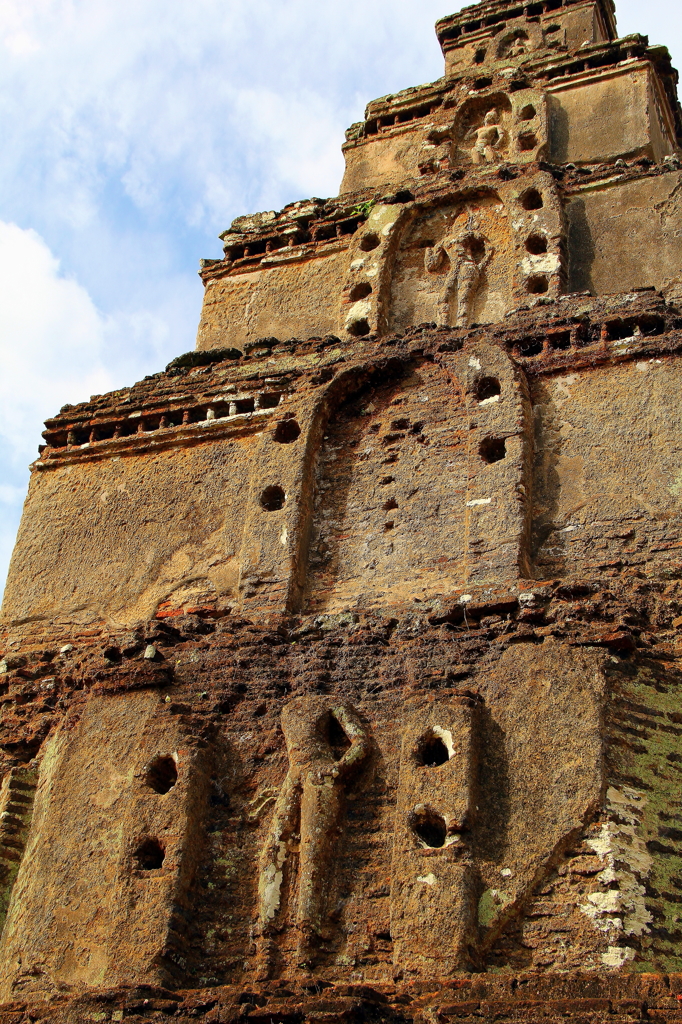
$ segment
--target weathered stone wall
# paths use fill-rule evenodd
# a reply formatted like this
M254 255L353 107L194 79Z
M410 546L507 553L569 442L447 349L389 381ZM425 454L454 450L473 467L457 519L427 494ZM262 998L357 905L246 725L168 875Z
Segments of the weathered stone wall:
M567 6L554 4L535 9L530 17L512 5L505 5L504 18L499 18L499 6L483 3L469 10L469 17L456 15L440 20L435 27L446 59L446 73L449 77L472 71L482 64L488 67L498 64L509 67L511 50L516 58L524 56L521 47L530 52L556 49L560 53L563 49L576 50L587 45L604 43L614 39L616 32L613 4L585 0Z
M539 328L522 315L490 344L475 330L413 332L402 339L343 342L333 337L305 346L269 344L251 355L168 373L115 399L68 411L46 433L53 442L36 465L2 613L19 637L99 623L129 628L157 614L192 608L326 612L440 601L469 586L608 569L611 564L642 566L650 573L661 571L676 557L682 463L675 404L680 318L674 308L645 293L602 305L586 298L560 303L565 322Z
M132 388L93 398L47 421L5 593L0 632L0 987L0 1023L197 1019L217 1024L445 1024L449 1021L585 1020L666 1022L682 1018L682 814L679 801L682 447L677 399L682 381L682 271L678 254L681 114L668 53L639 35L618 40L611 0L553 1L520 9L502 0L485 0L437 24L447 75L437 82L376 100L347 134L345 194L237 219L223 235L225 258L202 263L206 296L196 349Z
M22 756L21 728L28 757L40 747L36 725L47 717L53 733L42 756L31 835L10 908L3 966L7 996L57 994L62 983L98 980L108 986L129 977L207 985L255 982L266 959L277 977L296 971L299 931L295 919L301 864L296 830L287 844L277 926L268 948L259 929L258 867L274 827L273 812L295 758L280 728L284 711L304 732L310 699L323 709L353 708L368 741L356 773L337 782L343 800L333 857L326 862L322 929L304 959L320 981L387 984L396 976L430 979L429 949L450 939L453 922L462 919L461 889L442 882L455 870L467 872L476 914L463 931L463 949L441 976L473 966L542 971L613 967L636 956L642 967L674 968L680 854L675 814L678 672L673 663L680 588L629 579L600 584L533 585L518 596L473 597L464 613L441 623L417 610L398 619L353 615L302 620L274 633L229 616L160 618L134 633L75 638L72 651L26 655L5 672L7 692L0 745L6 762ZM407 912L411 930L433 929L424 946L399 942L398 919ZM343 731L329 729L309 756L344 747ZM469 777L449 763L466 742L471 746ZM444 913L424 916L422 902L438 890ZM163 849L163 863L141 859L145 845ZM417 886L416 901L406 903L395 885ZM467 701L477 709L475 727L460 718ZM162 775L157 763L171 758L177 775ZM455 787L472 786L462 812Z
M252 350L262 338L334 334L344 339L398 331L422 322L455 325L498 322L512 310L541 303L566 291L602 295L654 286L674 298L682 294L682 269L677 242L679 171L674 160L653 165L646 156L618 164L601 163L591 168L540 170L534 164L509 173L471 167L452 178L443 172L426 175L406 189L386 193L384 189L354 193L326 214L318 229L326 233L347 230L349 208L356 210L355 229L346 241L316 243L320 254L303 262L285 249L279 270L269 265L274 256L242 257L243 244L223 261L214 261L202 271L207 287L198 348ZM275 295L265 314L258 311L272 284ZM459 292L454 279L463 280L463 271L470 271L468 285Z
M124 627L152 616L162 603L202 605L209 602L228 603L238 586L238 568L251 466L249 438L151 453L147 450L123 458L56 467L34 479L26 505L17 551L12 561L5 594L4 613L10 621L51 621L83 624L105 621Z
M534 508L536 541L535 562L539 574L560 575L569 564L572 572L603 570L613 563L660 565L676 561L682 509L678 504L682 469L682 447L677 420L676 392L682 367L676 357L646 359L584 373L566 374L536 383L535 398L537 470L534 480Z
M663 123L663 110L658 91L658 84L648 65L628 67L626 61L625 66L596 75L589 73L561 84L553 84L549 91L550 124L548 157L552 163L600 163L625 158L647 157L657 163L662 162L664 157L674 152L674 142L670 135L670 126Z
M194 876L200 852L202 818L196 812L206 801L207 765L193 738L184 736L179 720L159 721L157 694L145 691L130 696L93 698L65 719L46 744L34 803L30 838L14 887L0 952L4 965L2 997L9 999L57 990L62 986L95 986L144 978L151 981L168 980L157 960L173 941L180 923L174 906ZM177 781L165 795L165 785L175 777ZM149 865L164 863L163 874Z
M238 277L216 278L209 280L197 337L197 350L234 346L241 348L267 336L302 337L332 333L337 329L340 295L346 274L348 260L345 245L326 246L316 258L287 261L285 254L280 255L279 261L274 257Z
M593 294L605 294L638 288L658 288L676 298L682 293L682 266L678 241L680 206L680 174L674 172L662 175L647 175L640 180L613 179L583 185L572 191L566 205L569 253L569 287L571 291L589 291Z

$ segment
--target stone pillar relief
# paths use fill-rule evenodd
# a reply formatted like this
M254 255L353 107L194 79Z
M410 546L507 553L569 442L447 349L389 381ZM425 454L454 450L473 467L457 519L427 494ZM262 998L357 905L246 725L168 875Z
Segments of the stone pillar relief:
M289 759L289 769L278 797L268 835L260 858L259 877L259 934L262 971L266 976L273 972L276 962L276 935L288 927L295 932L296 960L301 967L314 961L316 943L328 936L327 910L334 879L333 863L344 828L346 790L365 765L370 749L369 732L351 705L317 697L294 700L283 709L281 722Z

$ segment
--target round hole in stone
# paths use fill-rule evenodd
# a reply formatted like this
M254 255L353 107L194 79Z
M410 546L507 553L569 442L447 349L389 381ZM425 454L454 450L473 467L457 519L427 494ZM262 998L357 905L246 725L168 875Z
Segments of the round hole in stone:
M351 741L342 726L333 714L330 714L326 725L326 738L335 761L340 761L351 746Z
M410 821L410 825L414 833L424 846L431 848L442 848L445 844L447 833L445 821L441 815L429 808L412 813Z
M528 237L525 245L528 252L534 255L541 255L547 253L548 247L547 239L543 236L538 234L533 234Z
M520 199L521 206L526 210L529 211L540 209L544 207L544 203L541 193L536 189L530 189L523 193Z
M367 320L368 319L362 318L352 322L347 329L349 334L355 337L362 337L368 335L371 329Z
M485 463L490 464L503 460L506 456L506 442L505 438L486 437L481 442L479 446L479 453L482 459Z
M148 767L145 776L145 782L148 787L158 794L163 795L169 792L176 784L178 777L178 772L175 760L171 755L156 757Z
M281 510L284 506L286 499L285 491L278 485L273 485L264 489L260 498L260 503L264 510L271 512Z
M352 288L349 294L349 300L354 303L368 297L373 291L371 284L367 282L360 282Z
M485 244L483 240L479 238L471 237L464 243L466 248L475 261L478 262L485 256L486 250Z
M140 870L147 871L157 870L161 868L164 862L165 856L165 850L159 841L155 839L146 839L140 844L135 852L134 856L137 866Z
M371 251L377 248L380 244L380 238L375 232L368 232L361 237L360 244L360 249L365 252Z
M527 132L519 135L518 139L519 149L523 152L529 152L535 149L537 145L537 138L535 134L531 132Z
M534 275L527 280L527 292L530 294L543 294L547 292L549 288L549 279L544 275Z
M414 760L418 766L427 768L440 766L448 762L450 758L450 754L443 740L432 731L434 730L430 730L422 736L416 745L414 751Z
M301 428L295 419L287 419L279 422L274 432L274 440L279 443L288 444L296 441L301 433Z
M481 48L476 51L474 58L474 64L481 64L485 61L486 53L486 48Z
M532 104L528 104L523 107L519 113L519 120L524 121L529 121L533 119L536 115L536 109Z
M501 386L498 379L491 376L479 378L476 384L476 397L479 403L501 395Z

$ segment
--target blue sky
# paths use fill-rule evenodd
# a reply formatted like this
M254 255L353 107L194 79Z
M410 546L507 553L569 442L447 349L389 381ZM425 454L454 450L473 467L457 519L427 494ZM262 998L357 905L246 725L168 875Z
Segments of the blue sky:
M440 77L443 63L433 29L434 20L464 6L440 0L159 0L0 0L0 344L3 370L0 379L0 586L4 580L28 479L27 464L35 457L43 420L64 405L133 382L193 347L202 294L197 272L199 258L222 255L217 235L239 214L280 207L295 199L336 194L343 170L340 148L345 127L361 117L368 99ZM678 4L668 0L647 7L636 0L621 0L618 6L620 35L639 31L670 47L677 67L682 61L682 35Z

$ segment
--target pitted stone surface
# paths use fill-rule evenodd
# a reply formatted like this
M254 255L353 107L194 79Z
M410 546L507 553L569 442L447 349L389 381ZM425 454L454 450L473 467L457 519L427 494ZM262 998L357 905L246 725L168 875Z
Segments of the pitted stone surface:
M342 194L240 218L223 235L225 259L202 261L206 295L195 349L138 384L63 410L47 421L8 578L0 632L0 1023L176 1020L262 1024L509 1022L521 1020L670 1021L682 1018L682 813L681 809L682 437L679 403L682 342L682 267L679 244L682 119L668 52L638 35L618 40L612 0L556 0L519 7L504 0L485 0L437 23L446 72L437 82L375 100L347 134Z

